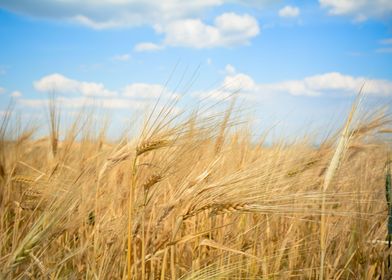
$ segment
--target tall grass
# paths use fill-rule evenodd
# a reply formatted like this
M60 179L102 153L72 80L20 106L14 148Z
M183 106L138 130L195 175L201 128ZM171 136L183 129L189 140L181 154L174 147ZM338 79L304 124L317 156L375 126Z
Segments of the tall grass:
M265 146L264 137L255 140L246 123L236 115L234 103L220 113L193 111L188 115L174 113L174 101L162 107L156 106L143 122L140 131L125 131L122 135L134 135L113 141L106 140L108 124L94 124L90 115L79 115L68 129L60 125L59 110L53 98L49 110L49 135L42 138L34 137L34 128L27 127L21 132L10 115L6 115L0 128L0 278L9 279L284 279L292 278L307 279L321 278L328 279L384 279L388 276L387 257L389 252L383 241L386 234L387 206L385 202L384 177L385 159L389 149L386 136L380 136L379 131L387 132L390 120L382 111L354 116L352 110L344 128L315 147L308 137L293 142L279 141Z

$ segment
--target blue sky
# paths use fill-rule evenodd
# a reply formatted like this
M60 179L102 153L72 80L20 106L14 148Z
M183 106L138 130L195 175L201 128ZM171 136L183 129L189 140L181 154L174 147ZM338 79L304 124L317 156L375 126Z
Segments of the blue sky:
M56 92L65 112L72 115L83 106L98 106L123 121L131 113L140 112L160 94L167 100L187 94L178 109L182 110L202 100L209 102L220 101L237 90L241 102L253 110L252 116L266 127L278 122L290 131L306 130L312 124L321 126L343 118L345 111L364 82L369 104L390 104L392 92L392 0L329 0L309 1L231 0L168 1L140 0L65 1L55 0L0 0L0 111L4 114L11 98L26 119L42 116L50 92Z

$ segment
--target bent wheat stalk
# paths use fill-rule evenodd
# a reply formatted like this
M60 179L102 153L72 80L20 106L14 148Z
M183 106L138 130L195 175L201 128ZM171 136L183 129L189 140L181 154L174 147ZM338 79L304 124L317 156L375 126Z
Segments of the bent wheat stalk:
M337 146L335 152L327 169L322 188L321 216L320 227L320 275L319 279L322 280L324 279L324 270L326 250L326 245L327 227L326 229L327 218L325 214L326 206L326 192L330 185L343 157L345 151L348 146L351 134L350 133L350 127L355 113L357 109L362 98L362 87L356 99L353 104L347 120L344 127Z

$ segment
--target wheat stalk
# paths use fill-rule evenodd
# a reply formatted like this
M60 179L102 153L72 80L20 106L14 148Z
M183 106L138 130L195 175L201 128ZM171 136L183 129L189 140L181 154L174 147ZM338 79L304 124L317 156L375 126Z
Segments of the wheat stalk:
M323 196L321 206L320 236L320 246L321 250L320 257L320 280L324 280L324 271L326 248L326 237L327 233L326 222L326 215L324 214L326 206L325 203L325 194L328 189L337 170L343 157L344 152L347 147L348 146L351 134L350 133L350 127L355 113L358 107L362 97L362 87L356 99L353 104L350 112L344 127L341 134L337 147L328 167L325 175L323 184L322 188Z

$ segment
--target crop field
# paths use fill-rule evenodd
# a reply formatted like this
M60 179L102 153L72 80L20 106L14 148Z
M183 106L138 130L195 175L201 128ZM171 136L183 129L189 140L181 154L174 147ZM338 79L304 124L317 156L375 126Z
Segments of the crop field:
M196 110L185 116L174 114L170 105L151 111L138 128L132 128L116 141L106 139L107 125L97 123L87 114L80 113L69 127L61 126L60 105L53 102L49 105L48 132L44 137L35 136L37 127L22 124L10 113L3 117L0 134L0 278L7 279L313 279L321 277L328 279L389 279L389 256L391 252L386 241L388 216L386 189L389 172L389 116L378 110L367 113L359 109L357 99L340 130L335 131L315 146L310 136L291 141L277 140L267 144L264 136L255 140L246 122L234 116L235 106L211 115Z
M313 280L391 280L392 273L392 0L0 0L0 280Z

